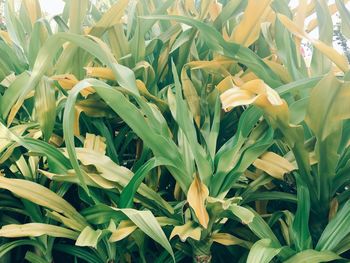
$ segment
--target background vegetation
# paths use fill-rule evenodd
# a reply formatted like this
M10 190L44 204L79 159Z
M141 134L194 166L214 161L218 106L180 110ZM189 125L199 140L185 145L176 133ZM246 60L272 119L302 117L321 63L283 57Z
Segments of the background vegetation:
M0 254L1 262L191 262L348 262L350 258L350 81L349 64L346 56L332 47L334 34L345 49L350 35L350 15L345 1L302 0L292 8L288 0L228 0L178 1L168 0L110 1L66 0L63 14L50 20L43 16L38 0L21 0L19 7L9 0L4 3L4 19L0 36ZM302 45L312 46L311 61L304 61ZM341 23L333 26L332 15L338 13ZM315 29L319 32L318 40L307 34Z

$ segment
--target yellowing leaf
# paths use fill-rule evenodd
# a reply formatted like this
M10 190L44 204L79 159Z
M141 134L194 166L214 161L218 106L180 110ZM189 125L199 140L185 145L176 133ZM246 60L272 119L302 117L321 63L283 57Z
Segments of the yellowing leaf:
M152 101L156 102L156 103L160 110L167 108L167 103L157 97L153 95L147 90L146 85L142 81L137 79L136 82L137 87L141 95L142 95L148 99L149 99Z
M116 242L121 240L128 236L132 233L137 229L137 227L133 221L129 220L122 220L116 229L111 230L112 233L109 239L110 242ZM169 218L163 217L157 217L156 219L158 222L160 226L172 225L173 226L178 224L179 223L175 220Z
M196 216L197 217L200 224L205 228L207 228L209 220L209 216L207 211L205 205L206 200L209 195L209 191L206 185L202 183L198 176L195 176L195 177L192 183L189 188L187 195L187 201L194 211Z
M189 221L183 225L179 226L175 226L172 232L171 231L170 239L171 239L177 235L183 243L184 242L187 240L188 236L189 237L195 240L200 240L201 233L201 229L199 226L195 226L195 224L191 221Z
M350 84L347 80L345 82L338 80L333 74L329 74L319 82L311 92L311 94L307 112L305 119L306 122L317 137L321 140L323 140L333 132L338 129L344 119L348 119L350 116L350 106L349 102L350 96Z
M296 169L296 167L292 165L289 161L282 157L272 152L265 152L260 158L255 161L254 161L253 165L257 168L264 171L270 175L278 179L283 180L283 176L286 172L287 173Z
M85 67L86 72L87 76L92 77L105 79L110 80L116 80L115 76L114 75L112 70L108 68L102 67Z
M32 25L34 24L36 20L38 20L41 16L41 11L40 6L38 0L23 0L22 3L25 7L28 14L30 18Z
M306 17L307 7L307 0L300 0L297 9L294 20L297 25L302 28L304 27L304 22Z
M200 127L200 99L194 86L192 82L188 76L186 71L186 67L184 66L181 72L181 79L184 95L186 99L189 106L191 112L198 127Z
M243 82L247 82L253 80L258 79L258 76L252 72L248 70L248 72L245 72L242 76L241 78Z
M12 224L3 226L0 230L0 237L16 238L19 237L36 237L44 235L47 235L55 237L69 238L74 240L78 237L78 233L72 230L66 228L53 225L38 223L28 223L26 224Z
M8 32L1 30L0 31L0 36L7 44L11 44L12 42L12 41L8 33Z
M349 70L349 66L346 58L335 50L334 48L327 45L321 41L312 38L301 29L287 17L281 14L278 14L278 17L281 22L291 33L300 38L305 38L311 42L314 46L316 48L326 56L338 66L342 71L346 72Z
M213 241L215 242L226 246L237 245L247 248L250 248L252 245L252 243L248 241L243 240L232 235L227 233L214 233L212 236Z
M288 83L292 81L292 79L286 68L282 65L274 61L266 59L264 59L264 62L279 76L284 83Z
M74 75L70 74L64 74L60 75L56 75L50 77L52 78L50 79L57 80L60 86L66 90L71 90L79 81ZM84 97L86 97L91 94L95 92L95 90L94 89L90 87L85 89L80 92Z
M70 74L64 74L60 75L55 75L51 77L53 80L57 80L60 85L61 86L65 89L69 90L73 88L79 81L78 80L74 75Z
M95 230L90 227L91 226L86 226L80 234L77 239L75 245L78 246L85 246L97 248L97 244L100 239L101 239L102 235L102 230L99 229Z
M222 10L222 4L217 2L218 1L215 1L211 3L209 7L209 14L211 18L212 21L214 21L218 16Z
M223 93L220 96L223 108L227 111L235 107L244 105L255 104L259 106L264 108L268 108L271 106L281 106L284 102L279 96L277 92L265 84L262 80L256 79L246 83L240 87L235 86L232 88L227 90Z
M233 77L231 76L229 76L225 78L221 81L220 82L216 87L220 93L222 93L227 90L231 88L234 88L236 85L234 83Z
M128 236L137 229L137 227L132 221L128 220L124 220L122 221L121 221L118 227L115 231L112 232L112 234L109 239L109 242L116 242L121 240Z
M105 154L106 150L106 146L105 141L107 140L103 137L92 134L87 133L84 142L84 148L90 149L96 152L98 152L102 154Z
M103 15L99 21L92 27L90 31L90 35L97 36L101 36L108 29L114 25L119 23L121 21L123 14L124 16L125 9L128 5L129 4L129 0L121 0L116 3L105 13Z
M64 215L69 218L75 220L83 229L87 224L84 217L79 214L73 206L64 199L49 189L41 185L27 180L19 179L10 179L0 176L0 188L8 190L20 197L28 200L34 203L51 209Z
M244 12L243 18L235 29L231 36L230 40L245 46L247 47L254 43L258 39L260 32L260 27L261 23L268 15L271 11L270 4L272 0L249 0L247 7Z

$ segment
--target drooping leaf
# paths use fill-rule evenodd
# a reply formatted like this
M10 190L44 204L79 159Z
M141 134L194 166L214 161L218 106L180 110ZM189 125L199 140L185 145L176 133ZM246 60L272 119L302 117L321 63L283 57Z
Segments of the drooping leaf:
M239 24L235 27L233 34L231 35L230 40L242 45L248 47L252 44L258 39L260 32L260 27L261 23L267 15L271 12L271 8L269 7L271 0L258 1L256 0L249 0L246 8L244 11L243 17Z
M44 235L49 235L49 236L66 238L75 240L78 236L78 233L66 228L53 225L38 223L28 223L22 225L14 224L3 226L0 230L0 236L3 237L13 238L20 237L36 237Z
M195 176L195 177L187 193L187 200L189 204L194 211L199 222L204 228L207 228L209 220L209 216L205 205L206 200L209 195L209 191L206 185L200 180L198 176Z

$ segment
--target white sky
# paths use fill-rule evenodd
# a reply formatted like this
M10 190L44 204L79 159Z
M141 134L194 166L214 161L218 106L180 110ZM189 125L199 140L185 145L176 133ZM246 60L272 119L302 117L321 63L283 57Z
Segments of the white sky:
M53 16L62 13L64 6L64 2L61 0L39 0L42 10L44 10L49 16Z

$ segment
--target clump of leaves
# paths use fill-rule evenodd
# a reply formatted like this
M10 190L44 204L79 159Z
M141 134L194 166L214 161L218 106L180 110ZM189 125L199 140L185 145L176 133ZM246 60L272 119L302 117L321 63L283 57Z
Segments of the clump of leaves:
M51 262L64 258L73 262L80 260L91 262L225 262L229 256L233 262L323 262L349 259L349 134L349 65L345 57L332 47L333 29L331 16L336 12L340 13L342 34L347 37L350 27L345 0L329 4L325 1L300 1L296 7L291 8L288 1L218 1L120 0L116 2L79 0L65 2L63 13L49 20L42 14L38 0L23 0L18 7L10 0L5 5L6 28L0 32L0 196L0 237L0 257L8 261ZM313 45L311 64L307 65L301 51L302 38ZM307 33L319 29L319 39L314 39Z

